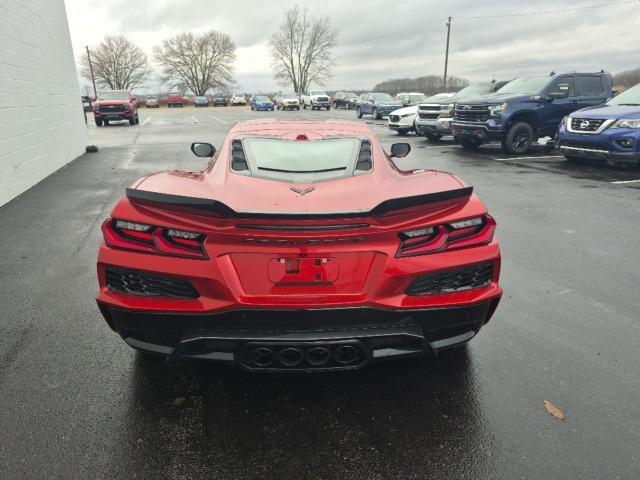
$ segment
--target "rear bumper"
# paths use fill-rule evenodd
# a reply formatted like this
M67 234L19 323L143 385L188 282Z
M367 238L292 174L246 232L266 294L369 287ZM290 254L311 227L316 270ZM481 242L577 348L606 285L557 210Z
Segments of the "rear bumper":
M162 355L206 359L235 364L250 370L326 370L359 368L373 361L432 353L466 343L489 321L500 300L498 296L489 301L467 306L443 308L390 310L370 308L340 308L296 310L256 309L235 310L211 314L192 314L157 312L142 312L117 308L98 301L99 307L108 324L133 348Z

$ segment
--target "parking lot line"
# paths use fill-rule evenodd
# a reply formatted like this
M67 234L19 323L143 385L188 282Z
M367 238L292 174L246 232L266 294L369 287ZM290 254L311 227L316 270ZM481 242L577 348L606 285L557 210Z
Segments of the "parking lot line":
M564 158L564 156L562 155L551 155L547 156L534 156L522 157L500 158L494 158L491 160L496 161L500 161L521 160L535 159L556 158Z
M636 183L640 183L640 179L634 179L634 180L616 181L609 182L612 184L625 184Z
M428 149L443 148L459 148L459 145L436 145L432 146L421 146L417 148L420 148Z
M193 116L191 116L191 117L195 124L196 123L200 123L199 120L198 120Z
M151 115L150 115L143 121L144 122L140 125L143 126L151 119Z
M228 122L225 121L213 115L209 115L209 117L223 124L228 125Z

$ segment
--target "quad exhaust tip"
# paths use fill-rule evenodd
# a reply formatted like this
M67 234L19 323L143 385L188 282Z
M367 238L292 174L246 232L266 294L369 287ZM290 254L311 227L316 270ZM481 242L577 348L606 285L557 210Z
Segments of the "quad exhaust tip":
M356 367L367 358L358 346L350 344L342 344L334 345L329 344L325 345L294 346L284 345L253 345L245 355L247 367L262 369L292 369L335 368Z

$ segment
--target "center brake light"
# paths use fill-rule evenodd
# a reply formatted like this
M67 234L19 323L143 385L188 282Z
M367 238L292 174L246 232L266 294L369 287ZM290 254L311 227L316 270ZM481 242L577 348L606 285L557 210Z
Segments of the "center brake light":
M189 258L208 259L204 246L205 235L198 233L190 232L114 219L108 219L103 223L102 227L105 243L110 247L148 253Z
M491 216L487 215L480 217L404 232L400 234L402 241L396 257L406 257L429 254L483 245L492 241L496 226L495 220Z

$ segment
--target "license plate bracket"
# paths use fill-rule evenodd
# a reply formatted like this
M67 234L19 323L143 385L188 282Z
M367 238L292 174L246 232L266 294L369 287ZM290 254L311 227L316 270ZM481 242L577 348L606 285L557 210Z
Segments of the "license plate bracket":
M337 280L339 271L338 261L334 258L328 257L283 257L281 258L274 258L269 261L268 274L270 281L278 286L323 286L330 285Z

